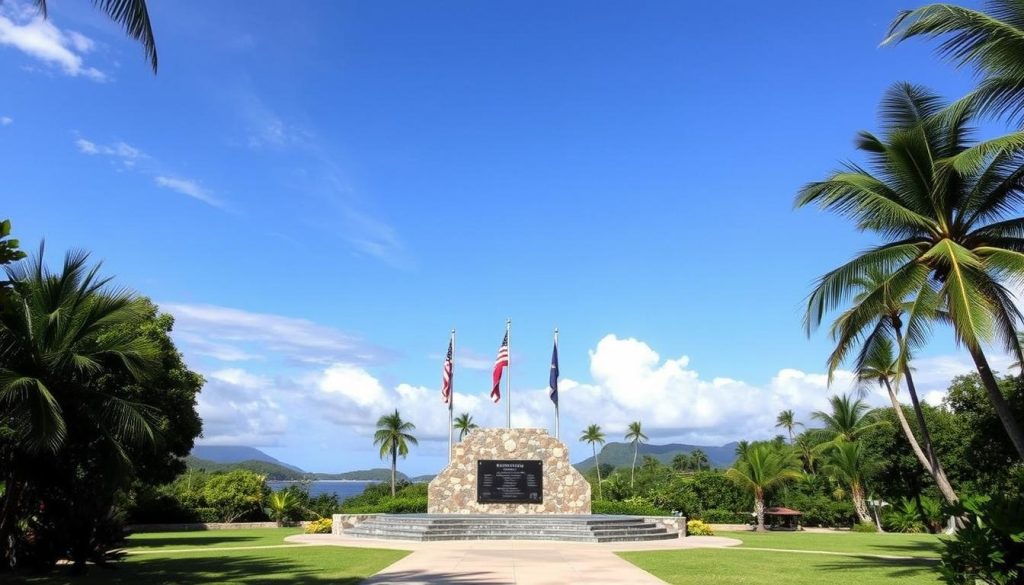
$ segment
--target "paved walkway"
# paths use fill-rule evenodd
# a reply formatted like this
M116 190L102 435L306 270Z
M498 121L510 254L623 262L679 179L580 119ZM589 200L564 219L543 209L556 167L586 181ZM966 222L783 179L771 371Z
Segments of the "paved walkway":
M411 542L365 539L331 535L296 535L286 538L288 542L370 548L409 550L411 554L364 581L364 585L403 584L520 584L541 585L584 584L588 585L659 584L665 583L612 553L619 551L666 550L727 547L742 544L739 540L720 537L690 537L679 539L643 542L603 543L582 543L547 541L465 541Z

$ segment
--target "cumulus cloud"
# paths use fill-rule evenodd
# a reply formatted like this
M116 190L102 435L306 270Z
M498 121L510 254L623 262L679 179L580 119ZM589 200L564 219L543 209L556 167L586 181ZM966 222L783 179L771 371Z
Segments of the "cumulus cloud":
M223 207L223 203L212 195L205 189L199 185L195 180L160 175L155 177L155 182L158 186L172 190L193 198L209 205L217 207Z
M7 126L13 123L13 118L12 118L8 116L0 116L0 126Z
M280 402L281 390L273 380L236 368L215 371L206 375L207 381L198 399L197 409L203 421L202 444L223 445L271 446L278 443L288 430L288 419Z
M84 55L93 50L96 44L87 37L75 31L62 30L30 8L12 3L5 9L4 4L0 4L0 44L12 47L72 77L83 77L96 81L105 81L108 77L101 71L84 63Z

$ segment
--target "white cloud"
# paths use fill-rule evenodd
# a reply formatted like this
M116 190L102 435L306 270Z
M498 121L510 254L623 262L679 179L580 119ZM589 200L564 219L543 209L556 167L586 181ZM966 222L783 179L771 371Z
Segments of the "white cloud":
M240 369L225 369L208 374L206 383L198 398L197 409L203 421L203 436L200 442L204 444L227 445L266 446L277 444L289 430L289 421L281 402L282 390L271 379L255 375Z
M217 207L223 207L223 203L212 195L193 180L176 177L160 176L155 177L155 181L158 186L172 190L193 198L210 205Z
M75 143L80 152L91 155L99 154L99 149L96 144L92 142L85 139L80 138L75 141Z
M14 119L8 116L0 116L0 126L7 126L12 124Z
M107 145L99 144L80 137L75 140L75 144L80 153L92 156L96 155L110 157L118 162L126 168L132 168L140 161L150 159L147 155L139 149L127 143L120 141Z
M75 77L81 76L97 81L106 81L106 75L95 67L87 66L84 62L83 55L94 49L94 42L80 33L60 29L51 22L14 3L12 8L0 12L0 44L12 47L51 66L57 67L67 75Z

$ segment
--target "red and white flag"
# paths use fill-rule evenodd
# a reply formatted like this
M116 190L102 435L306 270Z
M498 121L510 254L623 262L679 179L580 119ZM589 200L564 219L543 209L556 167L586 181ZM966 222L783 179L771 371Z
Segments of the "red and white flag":
M446 358L444 364L442 378L442 387L441 391L443 403L451 405L452 382L453 372L453 342L450 340Z
M493 388L490 396L493 402L497 403L501 400L500 384L503 371L509 364L508 339L508 333L507 331L499 349L494 366L492 376Z

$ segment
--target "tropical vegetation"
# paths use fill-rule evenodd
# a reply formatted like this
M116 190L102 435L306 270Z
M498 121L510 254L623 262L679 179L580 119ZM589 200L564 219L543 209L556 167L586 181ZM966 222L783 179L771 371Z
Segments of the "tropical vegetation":
M394 413L381 416L377 422L377 429L374 435L374 445L379 446L381 460L390 456L391 468L391 496L394 497L396 493L396 480L397 460L399 456L405 458L408 454L410 445L417 445L418 441L410 432L416 429L414 424L403 420L397 408Z

